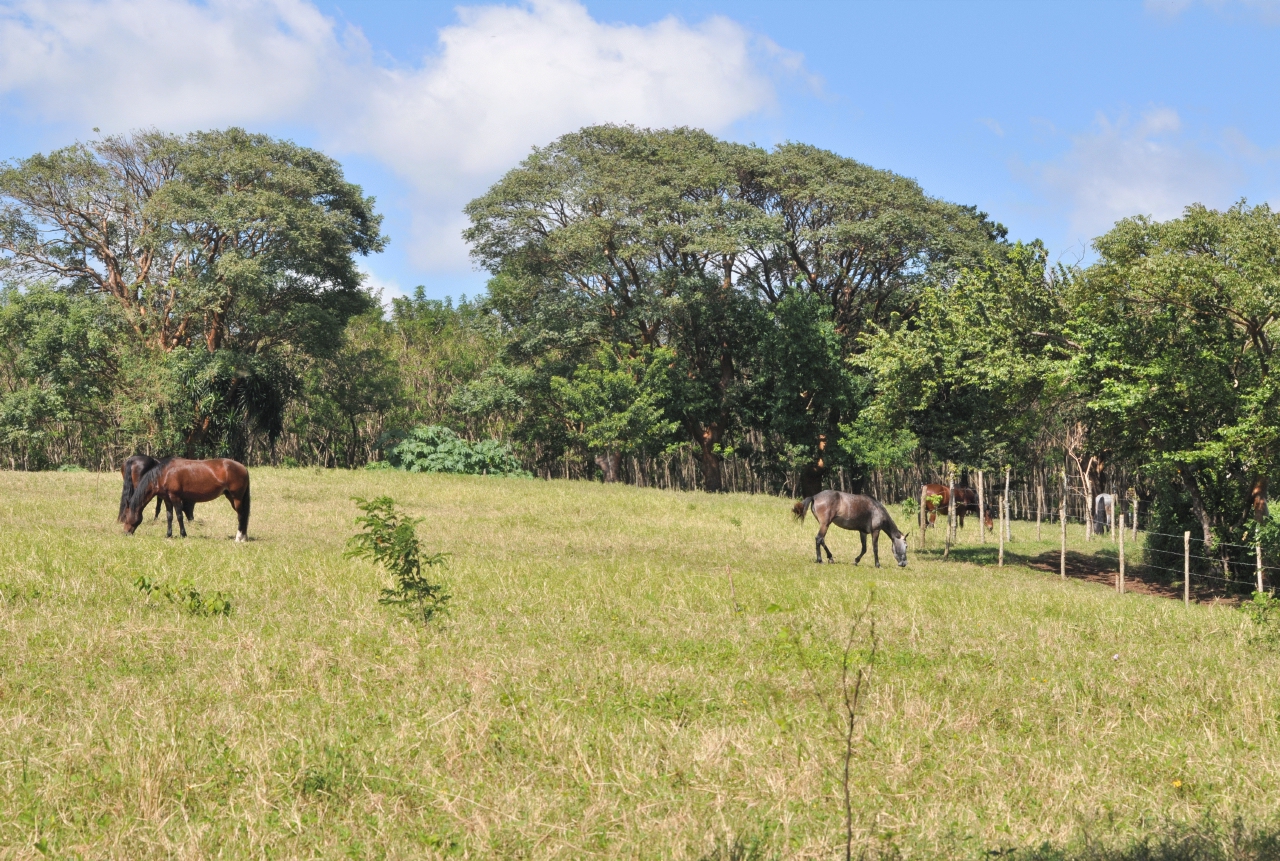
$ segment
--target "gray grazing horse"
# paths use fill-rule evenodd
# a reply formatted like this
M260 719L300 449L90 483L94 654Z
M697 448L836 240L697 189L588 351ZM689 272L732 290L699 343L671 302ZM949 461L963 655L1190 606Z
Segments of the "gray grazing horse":
M1094 534L1105 534L1109 523L1114 512L1115 499L1111 494L1101 493L1095 497L1094 508L1094 525L1093 530Z
M820 527L815 539L816 562L822 564L822 551L826 550L828 562L833 558L824 538L832 522L845 529L860 531L863 549L855 560L855 566L867 552L867 533L872 534L872 545L875 564L879 568L878 541L881 530L886 532L890 538L893 552L899 566L904 568L907 563L906 536L897 528L885 507L871 497L827 490L796 503L792 510L797 520L804 520L807 511L811 509Z

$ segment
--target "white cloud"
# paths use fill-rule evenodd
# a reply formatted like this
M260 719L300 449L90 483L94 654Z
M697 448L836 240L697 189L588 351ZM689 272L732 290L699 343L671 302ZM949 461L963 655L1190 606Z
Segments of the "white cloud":
M1156 108L1145 113L1135 122L1122 117L1114 122L1100 115L1094 131L1073 137L1071 148L1058 160L1039 166L1037 179L1043 191L1067 211L1072 231L1081 238L1101 235L1120 219L1139 214L1162 220L1179 216L1187 205L1198 202L1217 207L1229 205L1241 179L1238 168L1222 157L1186 138L1179 115L1169 108Z
M378 296L380 302L384 309L389 311L392 306L392 300L399 296L405 295L410 291L404 290L396 280L382 277L375 273L366 264L360 263L359 269L363 278L363 283L366 288L371 289L374 294Z
M330 21L302 0L215 0L207 5L165 0L24 0L0 5L0 90L20 94L28 109L47 118L79 120L119 130L144 125L183 128L238 122L258 122L294 118L313 104L335 60L342 54Z
M1175 18L1192 5L1193 0L1144 0L1144 7L1149 13L1168 18Z
M454 206L427 212L417 232L422 256L435 261L454 254L462 221L458 211L467 198L525 155L530 147L582 126L602 122L628 122L643 126L697 125L717 130L768 105L774 96L771 82L759 69L749 33L725 18L713 18L695 28L670 17L649 26L603 24L593 19L581 5L564 0L540 0L528 6L489 6L460 9L460 23L440 31L440 53L412 72L378 70L364 115L338 138L344 147L371 152L404 176L426 197L451 201Z
M1255 15L1264 23L1270 25L1280 24L1280 0L1203 0L1205 6L1220 14L1233 14L1240 8ZM1144 7L1148 13L1170 20L1176 19L1195 4L1197 0L1144 0Z
M461 7L456 24L439 31L439 50L415 68L400 69L377 65L359 31L338 32L335 23L303 0L0 0L0 94L17 95L26 109L48 119L80 122L112 131L148 126L179 130L237 124L299 123L312 129L338 153L372 155L405 181L415 223L410 256L423 266L453 268L466 266L459 209L531 149L588 123L627 122L645 126L696 125L716 131L773 104L772 70L803 74L800 59L720 16L692 25L671 17L646 26L600 23L576 0L532 0L528 4Z

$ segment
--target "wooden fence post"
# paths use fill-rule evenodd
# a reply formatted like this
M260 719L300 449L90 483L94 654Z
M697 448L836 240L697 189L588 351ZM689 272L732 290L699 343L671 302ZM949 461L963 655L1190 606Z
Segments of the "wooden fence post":
M1111 504L1107 510L1108 530L1113 543L1116 541L1115 529L1116 503L1116 495L1111 493Z
M923 484L920 491L920 512L922 527L920 530L920 550L925 551L927 544L927 534L928 516L925 510L926 494L926 490Z
M922 485L921 494L921 503L917 512L917 518L918 522L917 527L917 532L923 535L925 520L925 515L923 503L924 495L923 487ZM924 547L922 543L920 547Z
M948 508L946 526L946 536L943 560L949 559L949 552L953 537L952 532L953 517L955 509L954 482L954 476L949 475L948 482L948 493L947 506Z
M955 477L954 466L952 466L949 475L948 522L948 528L950 543L956 543L959 538L956 534L958 521L958 517L955 502Z
M1118 514L1118 528L1117 532L1118 540L1119 570L1117 584L1117 589L1120 594L1124 594L1125 586L1125 560L1124 537L1125 533L1124 520L1124 513Z
M1060 508L1061 541L1060 548L1060 577L1065 580L1066 535L1066 496L1065 491L1061 499Z
M1190 540L1191 534L1189 530L1184 533L1184 605L1189 607L1190 556Z
M1133 534L1133 539L1136 543L1138 536L1138 499L1136 494L1135 494L1132 501L1133 517L1133 522L1132 526Z
M978 470L978 504L979 508L978 529L980 536L981 543L985 543L986 539L984 526L985 520L984 483L983 470Z
M1260 541L1257 541L1255 545L1256 553L1256 567L1257 591L1261 593L1263 590L1263 570L1262 551Z
M1006 503L1004 495L998 496L998 515L997 528L999 536L998 567L1003 567L1004 561L1004 554L1005 536L1004 527L1005 505Z
M1036 536L1038 542L1041 540L1041 527L1043 503L1043 484L1038 481L1036 486L1037 498Z
M1084 479L1085 503L1085 538L1086 542L1092 541L1093 535L1094 507L1092 480L1088 477L1087 470Z
M1006 465L1005 473L1004 494L1002 508L1002 527L1005 531L1005 541L1012 541L1009 517L1010 493L1009 491L1011 466Z

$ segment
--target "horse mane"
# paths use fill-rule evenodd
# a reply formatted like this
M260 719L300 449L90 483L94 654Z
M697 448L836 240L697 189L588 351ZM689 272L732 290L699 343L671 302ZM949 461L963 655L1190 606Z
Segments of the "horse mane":
M149 500L148 494L155 484L164 468L170 463L173 457L163 457L156 460L139 478L130 495L128 506L130 511L140 511Z
M889 512L887 507L880 500L872 498L875 505L879 508L888 524L889 528L888 532L891 538L895 538L904 534L896 524Z

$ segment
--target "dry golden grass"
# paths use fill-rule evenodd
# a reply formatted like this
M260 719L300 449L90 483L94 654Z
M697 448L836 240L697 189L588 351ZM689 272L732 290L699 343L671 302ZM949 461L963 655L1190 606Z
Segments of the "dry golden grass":
M255 469L251 543L234 545L234 514L225 502L202 505L188 541L165 541L162 521L127 539L115 523L118 476L0 473L0 858L386 857L701 858L726 838L760 843L756 857L833 858L842 848L838 737L801 665L811 664L823 696L835 696L841 639L873 586L880 647L853 763L858 843L907 858L978 857L993 849L1070 844L1085 833L1122 843L1175 823L1235 820L1264 829L1280 807L1280 658L1238 610L1126 595L1014 566L1001 569L913 554L908 569L853 567L857 536L829 537L839 565L812 564L813 522L795 526L784 499L695 495L565 482ZM341 554L356 512L349 497L385 494L427 520L419 529L425 547L453 554L444 578L455 596L450 617L426 629L376 600L385 575ZM138 574L231 594L231 618L194 618L132 586ZM732 566L740 613L732 612L725 566ZM1018 560L1037 550L1019 525ZM961 547L961 558L993 558L988 549Z

